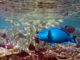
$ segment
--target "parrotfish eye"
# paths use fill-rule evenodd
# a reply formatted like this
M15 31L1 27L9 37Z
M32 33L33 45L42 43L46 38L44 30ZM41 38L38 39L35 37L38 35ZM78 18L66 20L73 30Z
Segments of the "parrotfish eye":
M38 32L40 31L36 31L36 34L40 33Z

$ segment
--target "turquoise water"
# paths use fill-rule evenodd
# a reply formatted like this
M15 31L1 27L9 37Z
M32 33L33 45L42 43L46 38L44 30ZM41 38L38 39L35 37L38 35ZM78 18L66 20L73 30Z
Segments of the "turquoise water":
M72 17L68 18L64 18L63 24L62 22L60 25L61 26L67 25L74 26L76 28L80 28L80 20L76 17Z
M62 24L61 22L59 26L61 27L67 25L74 26L76 28L80 28L80 21L78 17L72 16L74 17L64 18ZM4 17L0 17L0 28L3 29L9 29L13 26L12 25L10 22L5 21L6 18ZM19 19L14 19L14 22L17 23L21 24L19 21ZM26 20L26 22L27 22L27 21Z
M0 28L3 29L10 29L12 27L11 23L10 23L4 20L6 19L4 17L0 17Z

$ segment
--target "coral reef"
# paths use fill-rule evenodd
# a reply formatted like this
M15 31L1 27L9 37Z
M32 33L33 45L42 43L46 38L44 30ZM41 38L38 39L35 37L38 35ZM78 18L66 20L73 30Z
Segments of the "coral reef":
M65 46L57 45L59 46L53 47L52 47L48 45L46 45L42 47L36 47L32 44L31 43L28 47L28 51L22 50L18 48L13 49L15 48L7 49L5 49L7 50L2 53L0 53L0 60L10 60L8 59L15 60L45 60L43 59L48 60L80 60L80 48L78 48L75 46L74 45L74 49L70 49L69 47ZM5 48L2 48L3 51ZM5 52L6 52L6 53L5 54Z

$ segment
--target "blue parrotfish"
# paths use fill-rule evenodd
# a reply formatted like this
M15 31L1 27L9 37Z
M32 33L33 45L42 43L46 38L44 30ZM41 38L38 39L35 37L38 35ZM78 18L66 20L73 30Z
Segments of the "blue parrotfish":
M40 40L48 43L53 46L56 46L54 45L58 43L64 45L69 43L67 42L71 42L77 44L78 43L76 39L75 38L77 37L70 34L66 31L62 29L58 28L49 28L47 29L43 29L39 31L38 30L37 36L38 40Z

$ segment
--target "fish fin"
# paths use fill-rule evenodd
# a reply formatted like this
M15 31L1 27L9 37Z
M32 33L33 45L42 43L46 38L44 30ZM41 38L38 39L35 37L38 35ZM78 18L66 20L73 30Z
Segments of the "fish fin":
M73 36L74 41L75 40L77 36Z
M68 42L65 42L61 43L61 45L65 45L69 43Z
M49 43L50 46L56 46L56 43Z
M48 35L48 39L49 39L53 38L51 36L51 31L49 29Z
M77 44L78 44L78 41L76 40L76 36L71 36L71 38L70 42Z

